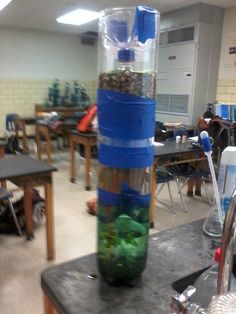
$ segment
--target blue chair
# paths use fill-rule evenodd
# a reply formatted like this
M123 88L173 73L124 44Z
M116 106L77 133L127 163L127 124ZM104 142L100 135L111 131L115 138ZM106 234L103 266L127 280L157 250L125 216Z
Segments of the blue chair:
M202 169L197 169L190 165L192 164L182 164L178 165L175 165L166 167L167 171L171 172L170 173L178 178L180 177L184 177L185 179L184 183L183 184L180 189L182 191L183 187L187 184L190 179L194 180L199 179L200 179L203 186L205 190L207 197L209 201L210 205L212 205L212 201L210 197L209 192L207 188L206 181L210 181L210 173L208 170ZM174 137L167 140L174 140L176 136L180 136L187 135L187 133L185 129L178 129L173 132ZM196 195L201 196L200 192L195 192ZM195 133L194 131L194 135L197 135L196 131ZM188 194L188 196L193 196L189 194Z
M0 202L7 201L8 201L10 211L12 216L17 230L19 235L22 236L22 232L17 218L14 210L13 205L10 198L14 195L12 193L8 191L3 188L0 188Z
M211 181L209 169L208 171L207 167L203 168L199 168L195 167L190 164L186 164L182 164L167 166L166 168L171 174L179 178L181 177L185 178L185 180L180 189L182 190L183 188L188 182L191 178L193 181L200 180L201 180L202 185L204 188L210 205L212 205L212 201L210 197L209 192L207 188L206 181ZM195 195L200 196L202 196L201 195L200 191L195 191ZM189 196L193 196L192 192L188 191L187 195Z
M206 181L212 182L211 181L210 172L207 170L202 169L198 169L190 168L189 170L183 171L178 175L186 178L181 188L181 191L183 188L188 182L191 179L195 181L198 179L200 179L203 186L208 199L210 205L212 206L213 204L212 200L209 194L208 187L207 189ZM200 196L202 196L201 195L200 191L196 191L195 189L195 195ZM188 195L191 196L194 194L188 191Z
M14 119L19 117L19 115L15 113L9 113L11 114L7 114L6 117L6 130L7 132L14 131L15 131L15 128Z
M171 181L175 181L177 185L178 191L180 195L182 203L183 208L185 212L188 212L180 186L178 177L172 174L165 170L159 169L157 169L156 178L157 187L156 196L158 195L163 188L166 183L167 185L169 194L172 206L173 213L175 214L176 212L173 200L172 191L171 193L170 183Z

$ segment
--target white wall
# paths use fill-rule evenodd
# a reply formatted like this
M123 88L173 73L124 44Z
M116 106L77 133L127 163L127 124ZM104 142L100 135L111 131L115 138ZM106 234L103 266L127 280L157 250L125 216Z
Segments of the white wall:
M81 45L79 36L75 35L63 34L49 32L9 29L0 27L0 136L2 136L5 125L5 116L9 113L17 113L21 116L33 116L35 111L35 104L44 104L48 97L48 89L55 77L60 80L60 87L61 95L64 95L64 86L65 82L70 82L72 93L73 80L77 80L85 86L92 103L96 100L97 76L97 50L96 46L91 46Z
M219 79L236 79L236 54L229 54L229 47L236 47L236 7L228 9L225 10L225 11L223 27L223 32L221 50L220 64L219 75Z
M47 32L23 30L0 28L0 79L53 79L55 78L69 80L73 79L90 80L96 80L97 74L97 50L96 46L81 45L79 36L75 35Z

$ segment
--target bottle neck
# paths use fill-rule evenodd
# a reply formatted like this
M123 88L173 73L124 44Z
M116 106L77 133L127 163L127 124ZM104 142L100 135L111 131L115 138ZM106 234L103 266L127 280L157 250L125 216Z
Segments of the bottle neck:
M133 71L134 69L134 63L132 62L119 62L118 65L118 69L121 70L129 70Z

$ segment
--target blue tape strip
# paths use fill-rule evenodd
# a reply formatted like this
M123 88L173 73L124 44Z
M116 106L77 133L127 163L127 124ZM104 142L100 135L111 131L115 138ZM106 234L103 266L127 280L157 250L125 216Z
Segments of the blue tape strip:
M97 93L98 118L99 130L100 134L112 138L127 139L146 139L154 136L155 122L155 106L156 108L155 100L151 99L147 99L123 93L99 89Z
M135 190L130 188L127 183L123 182L121 187L122 195L122 205L127 208L132 208L136 206L144 206L149 204L151 198L151 194L142 195Z
M116 147L108 146L103 144L99 144L98 155L98 159L101 164L109 166L115 168L126 168L124 169L133 168L139 168L148 167L153 164L154 152L154 146L151 146L143 148L134 148Z
M201 138L201 143L203 147L204 152L208 152L212 151L212 145L209 137L205 137L207 138Z
M98 188L97 190L99 201L100 201L105 204L113 206L120 206L122 202L121 195L122 194L118 194L104 191L104 190Z
M137 6L136 9L136 13L133 27L132 34L133 36L137 36L139 42L144 43L149 39L153 39L155 38L156 30L156 17L157 11L151 8L144 6Z
M151 194L142 195L136 191L128 187L127 183L123 183L122 186L127 186L126 190L121 191L122 194L111 193L99 188L97 190L99 201L100 201L105 204L112 206L124 206L126 207L128 203L130 208L131 205L132 207L136 206L149 205L151 198Z
M109 223L115 220L120 215L125 214L129 216L136 221L143 223L148 223L149 219L149 207L151 198L151 194L141 195L136 191L132 189L124 182L122 185L122 194L116 194L105 191L101 189L98 189L99 210L98 211L98 220L104 223Z

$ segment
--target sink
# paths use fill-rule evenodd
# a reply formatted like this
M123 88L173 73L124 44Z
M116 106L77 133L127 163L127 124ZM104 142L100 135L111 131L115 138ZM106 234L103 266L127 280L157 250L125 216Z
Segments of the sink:
M193 285L195 281L209 266L198 271L184 277L172 283L172 287L176 292L181 293L190 285ZM236 279L236 255L234 255L233 264L233 269L232 271Z

